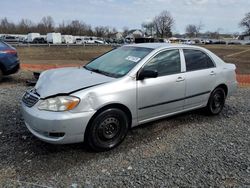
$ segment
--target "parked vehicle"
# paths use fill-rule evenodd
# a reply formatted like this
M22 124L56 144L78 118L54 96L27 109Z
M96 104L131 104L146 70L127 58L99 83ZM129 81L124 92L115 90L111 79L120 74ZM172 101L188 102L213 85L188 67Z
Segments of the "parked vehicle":
M213 44L221 44L225 45L226 43L226 41L220 40L216 40L211 43Z
M74 37L71 35L62 35L62 43L67 44L73 44L74 42Z
M76 44L84 44L84 42L82 38L76 38L75 41Z
M6 35L8 36L4 36L2 40L7 43L15 43L19 42L19 38L14 36Z
M230 41L229 40L228 45L242 45L242 43L238 41Z
M200 47L185 45L172 45L164 43L146 43L142 44L126 45L111 51L103 55L81 68L65 68L45 71L41 74L35 87L25 93L22 99L22 111L26 126L36 137L47 142L57 144L62 144L80 142L86 141L93 150L100 151L109 150L120 144L126 136L129 128L148 122L195 109L205 108L208 114L215 115L219 114L222 110L225 103L226 97L230 96L237 88L237 84L235 72L235 65L226 63L214 54L206 49Z
M18 57L16 49L12 47L8 44L2 41L0 41L0 81L1 81L4 75L8 75L16 73L19 69L20 66Z
M35 38L39 38L40 36L40 34L38 33L28 33L27 38L28 39L23 42L28 43L32 43Z
M105 44L104 41L100 40L94 40L94 43L99 44Z
M206 40L201 40L201 43L204 44L212 44L212 40L204 39Z
M45 44L48 42L42 37L36 37L38 38L34 38L34 41L33 39L32 43L39 44Z
M185 40L183 43L183 44L194 45L195 43L195 41L191 40L187 39L189 40Z
M84 43L89 44L94 44L95 42L95 40L91 37L84 37L83 40Z
M61 44L62 42L62 40L61 33L48 33L46 38L48 43L55 44Z

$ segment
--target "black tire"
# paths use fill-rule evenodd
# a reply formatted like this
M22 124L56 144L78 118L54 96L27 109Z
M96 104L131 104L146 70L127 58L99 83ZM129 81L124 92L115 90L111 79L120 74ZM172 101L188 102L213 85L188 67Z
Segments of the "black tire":
M226 97L225 92L225 90L224 89L219 87L220 88L217 88L211 93L208 103L206 107L206 111L208 115L216 115L220 114L223 109L225 102Z
M129 121L127 116L122 110L114 108L110 108L105 110L101 112L92 120L88 126L87 131L85 135L87 143L90 147L92 149L95 151L101 152L102 151L106 151L112 149L117 146L123 141L127 134L129 126Z
M0 67L0 83L2 80L3 76L3 72Z

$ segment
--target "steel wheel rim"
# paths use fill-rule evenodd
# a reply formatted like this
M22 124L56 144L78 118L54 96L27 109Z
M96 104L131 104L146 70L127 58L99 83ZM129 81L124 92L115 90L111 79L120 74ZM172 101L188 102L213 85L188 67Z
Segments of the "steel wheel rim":
M113 140L116 139L119 134L121 129L119 120L115 117L109 117L103 120L97 130L97 134L98 138L102 141L108 142Z
M215 113L219 112L222 108L224 104L224 96L222 92L218 91L214 94L213 99L211 104L211 108L214 113Z

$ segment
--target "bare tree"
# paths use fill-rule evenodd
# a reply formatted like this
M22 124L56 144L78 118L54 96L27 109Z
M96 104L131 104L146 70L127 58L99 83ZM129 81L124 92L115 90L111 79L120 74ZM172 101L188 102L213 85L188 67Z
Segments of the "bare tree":
M95 27L95 35L98 37L105 37L109 31L110 30L106 27L102 26L97 26L99 27Z
M16 32L16 28L15 24L11 22L5 17L6 18L0 19L0 33L12 34Z
M129 34L129 28L125 26L123 28L123 36L124 38L128 36L127 35Z
M142 27L145 33L150 36L153 36L154 32L154 23L152 22L144 22L143 24L142 22Z
M192 24L190 24L186 26L186 35L189 37L196 37L198 32L197 26Z
M197 31L197 37L199 35L201 31L204 27L204 24L200 21L198 25L196 25Z
M48 17L43 17L38 25L37 26L37 30L36 28L37 32L39 32L45 34L51 32L55 31L54 30L54 22L52 17L50 16L46 16Z
M172 28L174 24L174 20L169 11L164 11L159 14L159 15L155 17L153 21L157 36L161 37L162 38L167 37L171 37L172 35Z
M245 34L250 35L250 12L248 13L247 13L243 19L241 21L239 25L244 28L245 28Z
M31 29L33 26L34 28L34 25L31 20L27 19L22 19L17 26L17 30L16 28L17 33L21 34L26 33L32 32Z
M200 23L196 25L192 24L187 25L186 28L186 33L188 37L197 37L200 33L200 32L203 28L204 26L201 21Z
M47 31L48 32L54 30L55 23L54 22L53 18L50 16L46 16L48 17L43 17L41 21L41 25L42 23Z

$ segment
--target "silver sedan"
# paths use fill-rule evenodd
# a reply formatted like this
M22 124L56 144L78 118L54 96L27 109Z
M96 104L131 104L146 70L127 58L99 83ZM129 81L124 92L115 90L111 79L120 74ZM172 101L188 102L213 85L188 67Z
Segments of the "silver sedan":
M120 144L124 139L129 128L148 122L167 117L176 114L200 108L204 108L207 113L213 115L219 114L222 110L225 103L226 97L230 96L237 88L237 84L235 71L236 67L232 64L226 63L217 56L206 49L197 46L175 45L160 43L128 45L113 50L92 61L84 67L76 68L65 68L45 71L41 75L35 87L25 93L22 99L22 111L25 123L30 132L43 141L56 144L61 144L81 142L86 141L93 150L100 151L109 150Z

